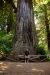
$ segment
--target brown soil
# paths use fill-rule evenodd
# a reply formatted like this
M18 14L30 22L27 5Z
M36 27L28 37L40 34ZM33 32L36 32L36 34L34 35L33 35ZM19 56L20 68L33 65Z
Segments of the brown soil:
M40 62L36 63L21 63L13 62L3 61L5 62L1 61L0 62L0 75L50 75L50 62L41 62L39 63Z

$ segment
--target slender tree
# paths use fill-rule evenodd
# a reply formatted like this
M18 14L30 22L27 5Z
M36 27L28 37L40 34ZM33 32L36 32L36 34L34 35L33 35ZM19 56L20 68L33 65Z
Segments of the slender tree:
M7 20L7 33L11 31L12 30L13 20L13 9L11 5L9 3L9 14Z
M50 49L50 35L49 24L47 12L47 7L48 6L44 5L45 11L45 22L47 35L48 47L49 51Z

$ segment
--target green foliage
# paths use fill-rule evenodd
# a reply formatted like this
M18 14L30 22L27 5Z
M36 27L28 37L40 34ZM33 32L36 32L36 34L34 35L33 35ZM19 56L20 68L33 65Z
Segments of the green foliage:
M43 46L37 46L37 54L44 55L46 55L46 52Z
M0 53L1 51L5 54L8 55L10 52L12 48L12 40L13 34L11 32L7 34L3 32L0 32Z
M36 2L36 4L34 8L35 16L36 17L35 21L37 33L38 39L38 44L40 47L43 46L43 48L46 52L48 49L48 43L47 36L46 25L45 21L46 17L45 19L45 14L47 11L47 16L46 14L48 21L48 25L50 25L50 9L49 11L50 5L48 5L50 2L50 0L35 0Z
M48 59L46 60L50 62L50 58L46 58Z
M6 56L11 52L12 48L12 40L15 28L16 22L16 13L13 12L14 9L12 8L10 4L5 2L5 0L3 0L4 2L4 4L2 10L0 10L0 55L2 56ZM8 24L10 25L11 29L9 33L7 33L7 30ZM10 23L8 23L8 22L9 22Z
M40 57L41 60L45 59L48 60L47 55L48 53L49 52L44 49L44 46L37 45L39 46L35 47L37 48L37 54L39 55L43 55L41 56Z

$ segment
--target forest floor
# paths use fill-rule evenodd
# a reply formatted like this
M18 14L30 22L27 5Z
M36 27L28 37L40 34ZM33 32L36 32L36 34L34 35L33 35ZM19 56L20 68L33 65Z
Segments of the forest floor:
M30 63L22 63L16 62L4 61L0 61L0 75L50 75L50 62L42 62L34 63L36 62Z

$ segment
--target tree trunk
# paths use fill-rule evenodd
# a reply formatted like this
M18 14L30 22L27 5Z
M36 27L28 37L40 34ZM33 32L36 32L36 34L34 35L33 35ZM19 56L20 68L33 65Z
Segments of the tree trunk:
M9 13L7 21L7 33L8 33L12 30L13 20L13 10L11 5L9 4L8 3L9 7Z
M47 13L47 6L45 4L45 22L47 35L48 46L48 50L50 50L50 35L49 24Z
M13 51L16 52L16 55L24 55L25 50L27 50L28 49L30 54L36 54L35 43L36 43L35 40L35 32L36 28L35 30L34 18L32 17L34 17L33 13L33 9L32 0L18 0L17 11L17 20L16 31L13 42Z
M47 36L48 46L48 50L50 50L50 33L48 21L47 14L46 12L45 17L45 22L46 26Z

